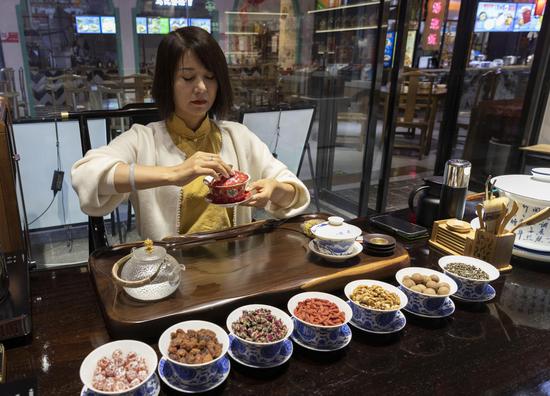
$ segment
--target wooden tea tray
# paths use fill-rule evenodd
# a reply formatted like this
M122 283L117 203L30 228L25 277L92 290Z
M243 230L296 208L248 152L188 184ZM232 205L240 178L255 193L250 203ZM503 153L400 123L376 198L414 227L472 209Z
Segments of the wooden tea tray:
M108 331L113 338L132 338L155 341L166 328L179 321L193 319L211 320L223 325L228 314L235 308L245 304L258 303L276 305L286 310L286 303L291 296L299 292L308 290L327 291L341 291L349 281L362 278L379 279L393 276L397 270L409 265L409 256L406 250L398 243L392 256L380 257L368 256L363 252L351 259L341 263L328 262L307 249L310 239L301 232L300 225L306 219L328 217L322 214L300 216L287 220L265 220L221 232L198 234L167 239L161 242L178 261L187 267L182 273L179 289L169 297L155 302L143 302L132 299L112 280L111 269L116 261L129 253L134 243L97 251L90 256L89 268L97 293Z

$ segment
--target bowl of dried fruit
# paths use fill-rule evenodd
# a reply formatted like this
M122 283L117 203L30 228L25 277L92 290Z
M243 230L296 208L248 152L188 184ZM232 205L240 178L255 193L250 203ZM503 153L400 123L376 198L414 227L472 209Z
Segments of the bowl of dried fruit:
M395 276L400 288L408 298L408 305L404 308L418 314L426 316L436 315L440 309L447 301L448 297L456 293L458 287L456 283L452 278L445 274L431 269L420 267L408 267L398 271Z
M384 330L388 325L394 321L399 311L407 305L408 299L404 292L398 288L388 283L374 280L358 280L348 283L344 289L344 293L348 297L353 314L353 322L363 328Z
M143 387L143 394L153 394L161 388L157 378L154 374L158 362L156 352L148 345L142 342L134 340L119 340L101 345L91 352L83 361L80 368L80 378L89 393L109 395L117 395L129 393L140 393Z
M231 345L229 354L242 364L255 367L270 367L285 359L292 351L288 340L294 329L293 321L284 311L272 306L261 304L249 304L236 309L229 314L226 320L226 325L230 333Z
M230 345L228 336L224 329L214 323L198 320L191 320L174 324L163 332L158 341L158 347L163 357L161 361L164 373L168 372L177 379L178 383L190 387L197 387L214 380L219 374L220 369L219 364L226 354Z
M489 283L497 279L500 275L498 270L491 264L477 258L466 256L459 256L449 255L439 259L438 263L442 270L457 283L458 289L455 296L467 300L478 300L483 299L488 293Z
M338 297L328 293L318 292L304 292L293 296L287 303L287 307L293 318L295 325L295 330L292 336L294 341L310 349L326 351L335 350L342 348L349 343L351 336L351 332L347 323L351 320L353 315L351 309L345 301Z

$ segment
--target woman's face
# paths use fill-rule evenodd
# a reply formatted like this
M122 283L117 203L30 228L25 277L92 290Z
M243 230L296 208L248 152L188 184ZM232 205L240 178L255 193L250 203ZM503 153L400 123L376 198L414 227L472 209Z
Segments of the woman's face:
M197 57L193 51L189 50L183 56L179 66L176 71L174 82L174 91L175 111L178 116L184 120L189 128L196 129L200 124L215 101L217 92L218 84L214 73L206 69Z

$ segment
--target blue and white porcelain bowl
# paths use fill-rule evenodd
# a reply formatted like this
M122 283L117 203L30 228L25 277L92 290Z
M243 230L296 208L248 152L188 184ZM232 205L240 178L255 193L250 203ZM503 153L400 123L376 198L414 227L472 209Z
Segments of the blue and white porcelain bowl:
M331 256L348 255L353 251L353 246L356 239L358 237L362 234L362 230L358 227L345 223L341 217L333 216L328 218L328 221L315 225L311 228L311 233L316 237L313 241L316 249L320 252Z
M439 259L438 263L441 269L456 282L458 288L456 294L457 297L469 300L476 300L483 299L487 295L489 283L497 279L501 273L491 264L476 258L465 256L459 256L449 255ZM455 274L447 270L446 266L452 263L462 263L474 266L483 271L489 276L489 280L478 280L466 278Z
M438 315L439 310L446 302L448 297L456 293L458 287L455 281L447 275L441 272L421 267L408 267L400 270L396 273L395 278L400 285L400 289L404 292L408 299L408 302L405 308L418 314L427 316ZM403 285L402 279L406 276L411 276L416 273L429 276L437 274L440 282L446 282L449 286L450 290L448 294L442 295L429 295L414 291Z
M231 312L227 318L226 325L233 339L231 345L231 352L233 356L244 364L265 367L277 364L278 360L283 352L284 355L285 342L290 336L294 329L294 325L290 317L284 311L272 306L261 304L250 304L238 308ZM260 308L269 309L274 317L281 320L287 329L286 334L281 339L271 342L256 342L250 341L236 335L231 325L238 320L243 315L243 311L253 311Z
M155 372L158 360L156 353L152 347L142 342L135 340L119 340L101 345L88 354L80 366L80 377L89 392L104 395L120 395L133 392L139 389L150 380ZM131 352L135 352L140 357L145 359L145 363L147 367L148 374L145 379L135 386L123 391L103 391L96 389L93 385L94 372L96 368L98 361L104 357L110 358L115 350L121 350L124 356Z
M349 328L346 324L353 318L352 310L344 300L331 294L320 292L305 292L293 296L288 302L287 307L293 318L295 323L295 330L293 334L300 342L314 349L323 350L337 350L350 341L345 338L349 335ZM294 313L298 303L310 298L315 298L327 300L335 304L344 314L345 319L343 323L337 325L329 326L318 325L307 322L297 317ZM345 326L346 330L342 330Z
M344 293L351 303L353 315L353 322L363 328L375 331L384 331L396 318L399 311L407 305L408 299L404 292L392 285L385 282L374 280L356 280L347 284L344 289ZM360 286L375 286L379 286L389 292L396 294L400 301L400 306L390 310L385 310L370 308L355 301L351 297L355 289Z
M191 320L175 324L164 331L159 339L158 346L159 350L165 359L170 362L173 366L178 366L178 375L181 382L190 387L196 387L214 381L218 374L217 362L225 356L228 350L230 344L228 334L219 326L210 322L198 320ZM168 351L171 339L171 334L180 329L186 331L193 330L197 331L203 329L210 330L214 332L219 343L222 344L222 350L220 356L207 363L197 364L189 364L180 362L169 357Z

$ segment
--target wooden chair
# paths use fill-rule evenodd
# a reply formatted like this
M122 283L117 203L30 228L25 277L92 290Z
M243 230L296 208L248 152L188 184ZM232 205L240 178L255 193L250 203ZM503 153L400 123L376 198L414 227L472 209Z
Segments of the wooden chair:
M343 112L337 114L337 128L336 145L353 145L358 151L362 151L366 140L367 121L367 117L364 113L352 112Z
M415 71L414 72L404 73L404 81L401 87L401 94L399 95L398 114L395 124L396 128L405 128L412 139L416 138L416 129L420 130L419 138L417 142L394 144L394 148L398 148L414 149L418 150L418 155L419 161L426 154L428 143L428 138L431 138L435 117L436 110L435 105L433 77L427 76ZM420 81L421 78L428 81Z
M459 111L457 125L458 131L457 138L467 139L465 138L467 137L460 134L461 128L467 132L470 128L470 124L472 119L472 109L478 106L479 102L485 100L495 100L496 92L500 79L501 71L498 69L488 71L480 76L476 89L476 91L473 102L469 110Z

